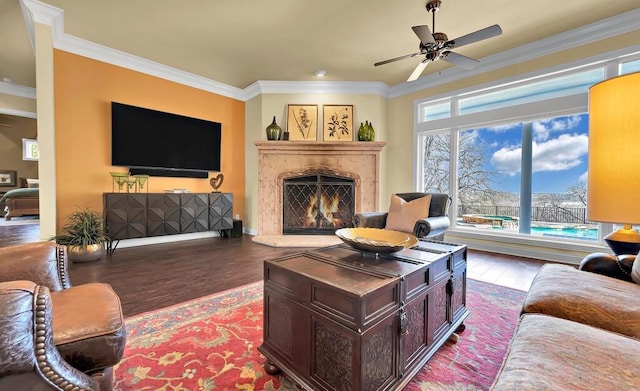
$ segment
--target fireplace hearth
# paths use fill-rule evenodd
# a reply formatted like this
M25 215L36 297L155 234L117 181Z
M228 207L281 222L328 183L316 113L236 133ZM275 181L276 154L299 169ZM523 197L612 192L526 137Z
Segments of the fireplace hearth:
M337 227L329 227L325 222L329 213L331 219L343 220L339 225L350 224L352 215L361 211L378 211L378 204L380 169L380 154L385 142L329 142L307 141L254 141L258 151L258 201L256 206L258 211L258 236L278 235L283 236L286 231L290 234L301 225L299 221L304 217L305 221L309 215L317 217L314 223L316 227L326 228L325 235L305 235L309 237L332 236ZM286 196L284 182L292 179L299 184L309 180L313 182L326 182L326 189L319 193L315 187L316 194L311 188L294 190L300 193L307 193L308 198L298 194L298 203L305 203L305 209L315 194L316 202L308 214L304 208L290 216L290 212L285 211ZM338 191L337 201L338 211L333 211L334 194L329 194L330 191ZM283 220L286 212L288 223Z
M283 181L283 234L333 234L338 228L350 227L355 208L354 180L352 178L317 174L288 178Z

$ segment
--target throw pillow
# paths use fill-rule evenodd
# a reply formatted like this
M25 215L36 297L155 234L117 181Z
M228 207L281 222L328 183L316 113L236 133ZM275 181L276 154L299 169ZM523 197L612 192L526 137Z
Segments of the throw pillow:
M391 199L391 203L388 214L385 228L387 229L405 232L409 233L413 233L414 227L417 220L423 219L428 217L429 210L431 199L431 194L408 202L394 194Z
M634 261L632 267L631 273L631 277L634 282L638 284L640 284L640 252L639 252Z

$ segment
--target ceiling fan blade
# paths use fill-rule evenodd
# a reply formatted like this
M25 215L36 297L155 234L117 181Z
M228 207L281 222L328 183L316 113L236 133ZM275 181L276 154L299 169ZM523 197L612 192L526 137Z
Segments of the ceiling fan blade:
M417 35L423 45L434 45L436 42L428 26L426 25L421 25L417 26L413 26L412 29L416 35Z
M402 56L386 60L375 63L374 66L378 66L386 64L400 60L407 58L410 58L415 56L421 54L421 52L417 52L415 53L409 54Z
M458 48L465 45L473 43L496 36L500 35L502 32L502 30L498 24L491 26L457 38L449 41L444 44L444 47L449 48Z
M469 70L473 69L479 62L478 60L453 52L449 51L444 51L446 52L441 53L440 58L441 59L454 65L459 66L464 69Z
M413 81L417 79L422 73L429 63L431 61L427 58L424 59L424 60L420 62L411 74L407 80L407 82Z

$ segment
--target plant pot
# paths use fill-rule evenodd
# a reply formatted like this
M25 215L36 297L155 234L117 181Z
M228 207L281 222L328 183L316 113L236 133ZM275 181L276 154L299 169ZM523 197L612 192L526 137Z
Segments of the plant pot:
M106 252L105 247L103 242L102 244L98 244L88 245L86 247L76 246L67 246L67 251L69 260L73 262L89 262L96 261L102 258Z

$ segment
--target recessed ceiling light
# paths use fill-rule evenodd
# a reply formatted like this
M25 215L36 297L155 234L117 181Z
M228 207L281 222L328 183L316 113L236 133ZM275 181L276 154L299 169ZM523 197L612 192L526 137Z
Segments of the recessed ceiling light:
M314 75L318 77L322 77L326 75L326 71L324 70L318 70L314 72Z

